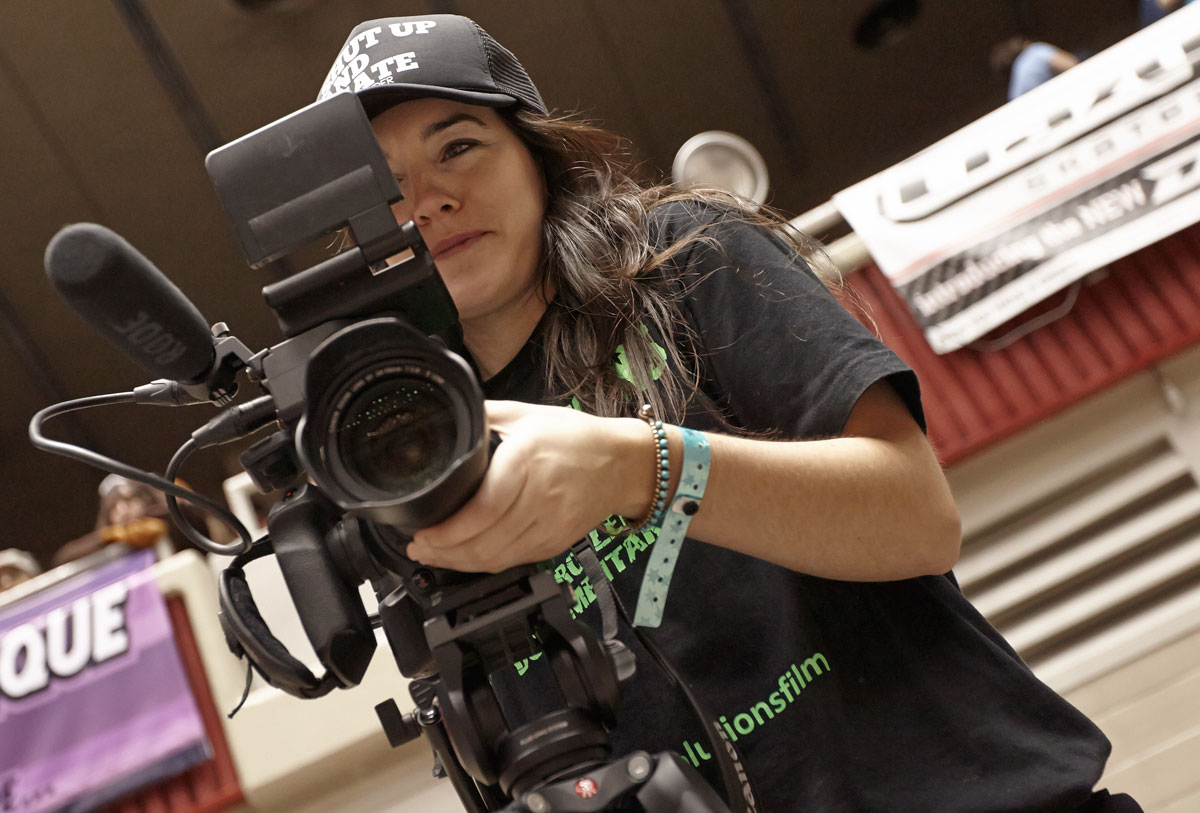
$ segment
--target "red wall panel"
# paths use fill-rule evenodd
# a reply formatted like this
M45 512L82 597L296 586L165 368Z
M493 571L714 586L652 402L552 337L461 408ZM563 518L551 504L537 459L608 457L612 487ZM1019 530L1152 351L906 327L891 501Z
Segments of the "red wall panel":
M184 670L197 703L213 752L212 757L177 776L133 792L103 807L102 813L216 813L229 809L244 800L218 712L214 705L201 658L182 599L176 596L167 596L167 607Z
M1080 286L1075 301L1066 314L998 349L982 349L987 343L1032 320L1069 304L1070 291L1061 292L984 337L980 345L939 356L932 351L910 313L877 267L871 264L847 278L882 338L919 373L931 439L943 463L950 466L1167 356L1200 341L1200 228L1199 224L1115 262Z

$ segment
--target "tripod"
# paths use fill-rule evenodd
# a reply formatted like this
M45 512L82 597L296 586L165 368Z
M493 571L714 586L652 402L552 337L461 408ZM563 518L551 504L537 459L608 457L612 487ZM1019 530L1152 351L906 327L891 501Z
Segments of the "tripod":
M417 708L403 716L392 699L375 707L393 748L423 734L430 740L439 768L450 779L466 811L496 810L508 797L514 801L501 809L518 813L540 813L626 809L704 813L729 810L719 797L681 757L667 751L654 756L639 750L613 761L607 728L612 725L619 696L618 672L631 677L634 666L631 654L614 639L604 648L593 632L570 617L567 588L556 583L551 574L526 566L451 588L438 596L435 613L422 625L438 675L412 680L409 689ZM537 640L564 698L562 707L515 726L508 725L488 675L534 653ZM401 614L407 588L401 584L380 602L380 616L393 648L405 637L409 618ZM418 603L428 607L430 580L410 579L425 594ZM395 654L406 663L410 657L408 650Z

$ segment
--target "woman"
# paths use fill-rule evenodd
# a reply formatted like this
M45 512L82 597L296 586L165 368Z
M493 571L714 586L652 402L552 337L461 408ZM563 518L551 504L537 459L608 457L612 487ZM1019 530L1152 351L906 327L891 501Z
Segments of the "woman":
M319 96L357 92L405 198L394 206L398 221L415 221L460 312L463 351L483 380L490 426L502 439L478 493L450 519L416 534L407 554L423 564L475 572L552 559L556 576L574 587L578 617L598 627L594 586L570 548L578 540L597 553L605 578L708 709L743 759L763 810L1068 810L1088 804L1110 746L1093 725L1032 676L1009 647L961 596L950 573L960 542L959 520L944 477L926 440L914 374L839 305L802 259L807 247L781 223L746 213L725 196L639 188L620 161L615 137L568 117L551 116L516 58L465 17L433 15L370 21L352 31ZM698 721L648 658L641 657L634 682L625 686L614 738L617 752L676 750L711 778L715 761ZM518 692L535 669L525 661L495 681ZM624 624L618 635L641 652ZM670 541L682 525L687 541Z

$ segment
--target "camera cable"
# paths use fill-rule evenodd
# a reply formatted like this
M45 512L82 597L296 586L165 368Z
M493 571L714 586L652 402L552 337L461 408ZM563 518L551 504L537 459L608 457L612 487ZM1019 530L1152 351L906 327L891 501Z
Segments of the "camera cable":
M195 431L189 439L176 450L167 467L165 474L167 480L174 482L182 465L196 450L232 441L246 436L274 421L275 417L274 400L269 396L262 396L244 404L226 409ZM167 494L166 498L168 513L173 522L187 538L202 549L216 553L215 547L222 547L219 543L200 532L179 509L178 502L174 494ZM243 548L235 553L245 552L248 548Z
M222 555L234 555L247 551L252 542L235 550L221 544L200 532L182 512L179 507L175 494L167 493L166 498L168 514L178 529L192 542L205 551ZM168 465L165 475L166 480L174 482L183 463L198 447L194 439L188 439L173 455Z
M233 513L216 501L177 484L173 480L73 444L48 438L42 431L43 424L51 418L87 408L127 403L140 403L134 391L84 397L55 404L38 411L31 420L28 429L29 437L34 446L44 451L66 457L102 470L112 472L160 490L167 496L169 511L176 499L182 499L213 515L238 533L239 541L223 545L205 537L198 539L189 535L190 539L207 552L226 556L238 554L248 549L253 541L251 534Z

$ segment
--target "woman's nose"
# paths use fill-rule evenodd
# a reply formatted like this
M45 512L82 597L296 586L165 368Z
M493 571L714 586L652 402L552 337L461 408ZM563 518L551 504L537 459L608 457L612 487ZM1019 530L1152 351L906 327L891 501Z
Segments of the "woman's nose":
M411 217L418 226L432 222L436 217L454 212L459 208L459 197L442 178L415 178L409 185L409 190L404 190L411 207Z

